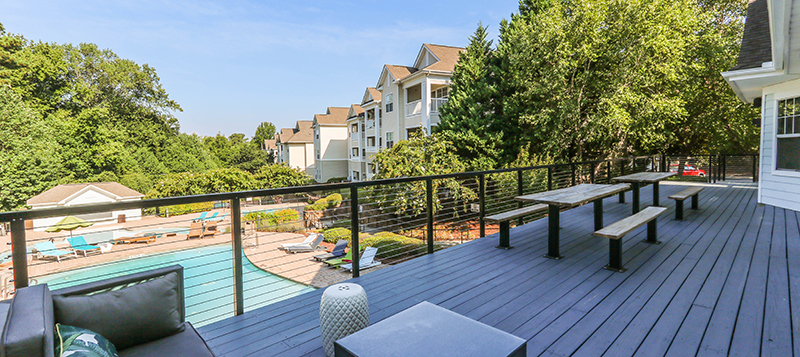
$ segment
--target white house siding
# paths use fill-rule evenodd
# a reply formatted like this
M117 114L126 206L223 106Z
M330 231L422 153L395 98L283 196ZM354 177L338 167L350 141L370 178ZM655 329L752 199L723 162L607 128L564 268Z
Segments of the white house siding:
M795 97L800 97L800 81L792 81L764 88L762 103L762 123L759 186L759 203L800 211L800 172L795 172L776 170L775 148L776 136L775 128L777 120L776 106L778 100Z
M96 204L120 202L125 201L118 201L113 198L96 191L90 189L85 191L70 199L65 201L63 205L46 205L36 206L35 209L40 209L62 207L67 207L91 204ZM110 224L117 223L118 216L125 215L126 220L140 220L142 215L141 209L131 209L108 212L103 212L94 214L76 215L75 216L98 225ZM33 220L34 231L43 231L52 226L65 217L61 216L59 217L51 217Z

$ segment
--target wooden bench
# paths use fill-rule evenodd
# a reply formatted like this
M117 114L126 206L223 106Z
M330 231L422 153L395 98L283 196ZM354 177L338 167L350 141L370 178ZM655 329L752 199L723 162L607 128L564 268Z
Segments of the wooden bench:
M499 224L500 233L499 244L496 248L507 249L511 249L510 242L510 221L513 219L520 218L524 216L549 209L547 204L537 204L530 206L524 207L510 211L484 217L484 221L495 222Z
M661 244L657 239L657 231L656 218L664 212L668 208L651 206L631 216L603 228L593 233L593 235L610 239L609 246L609 264L603 268L618 272L623 272L626 270L622 265L622 243L621 238L635 229L647 223L648 225L646 243Z
M694 186L686 189L676 194L669 196L670 199L674 199L676 202L676 213L675 220L683 220L684 216L683 204L686 199L690 197L692 198L692 209L697 210L698 208L698 196L699 192L703 190L703 187L698 186Z

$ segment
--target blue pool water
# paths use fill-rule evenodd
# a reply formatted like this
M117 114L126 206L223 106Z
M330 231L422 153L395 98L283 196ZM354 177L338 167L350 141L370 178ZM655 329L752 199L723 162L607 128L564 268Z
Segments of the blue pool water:
M200 326L232 316L234 311L233 292L232 248L228 245L213 246L147 255L41 277L36 277L39 283L48 283L51 289L56 289L98 280L180 263L184 268L184 272L187 320L195 325ZM250 310L313 290L313 288L280 277L266 272L256 267L245 257L243 265L245 311Z

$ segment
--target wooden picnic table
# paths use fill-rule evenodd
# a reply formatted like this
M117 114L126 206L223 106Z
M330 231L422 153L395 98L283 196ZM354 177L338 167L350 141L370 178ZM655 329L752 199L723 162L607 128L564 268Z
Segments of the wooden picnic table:
M606 184L581 184L567 188L516 197L515 199L520 201L542 203L548 204L548 252L545 257L556 259L563 258L560 254L560 238L559 234L560 222L560 209L576 207L590 202L594 202L594 221L595 231L603 228L603 199L618 193L626 191L630 188L630 184L623 183L614 185Z
M639 191L642 184L652 183L653 187L653 206L659 206L659 181L666 179L673 176L677 175L677 172L642 172L613 178L612 181L632 184L633 197L632 202L632 211L634 215L640 211L639 199ZM624 193L620 193L620 203L624 203Z

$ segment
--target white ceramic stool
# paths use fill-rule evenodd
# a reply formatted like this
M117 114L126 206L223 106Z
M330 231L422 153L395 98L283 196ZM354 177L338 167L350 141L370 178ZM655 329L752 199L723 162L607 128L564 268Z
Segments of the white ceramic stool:
M365 290L359 284L347 283L339 283L326 288L321 298L320 311L320 324L323 344L326 355L330 357L334 356L334 341L344 337L368 326L369 322L369 308Z

